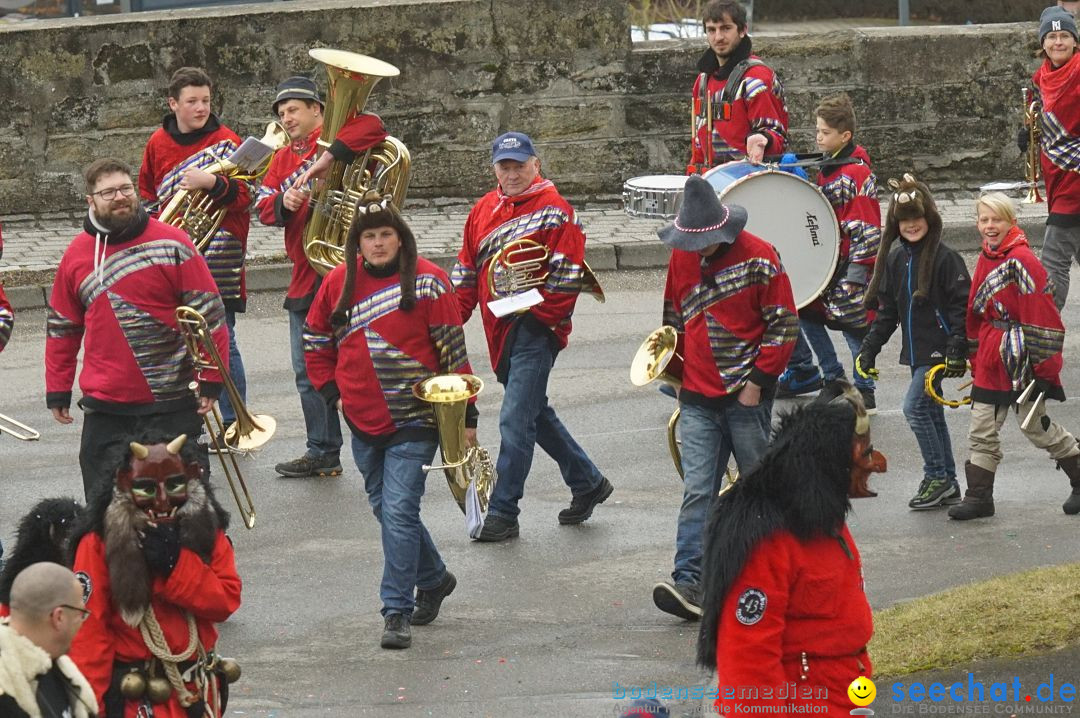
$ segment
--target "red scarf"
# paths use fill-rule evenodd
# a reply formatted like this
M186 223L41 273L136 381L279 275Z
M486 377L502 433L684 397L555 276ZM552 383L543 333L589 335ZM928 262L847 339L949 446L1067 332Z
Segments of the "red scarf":
M530 186L519 194L511 197L504 194L501 186L497 186L496 193L498 200L491 213L496 214L502 207L507 202L515 203L545 191L554 185L550 180L546 180L538 175Z
M1058 98L1064 93L1070 91L1075 91L1080 81L1080 62L1077 58L1080 52L1074 52L1073 56L1064 64L1055 69L1049 59L1045 59L1039 83L1039 87L1042 97L1043 108L1054 107Z
M1026 236L1019 226L1014 224L997 246L992 248L984 239L982 247L982 251L988 258L995 259L999 259L1003 257L1014 248L1018 246L1028 246L1028 242Z

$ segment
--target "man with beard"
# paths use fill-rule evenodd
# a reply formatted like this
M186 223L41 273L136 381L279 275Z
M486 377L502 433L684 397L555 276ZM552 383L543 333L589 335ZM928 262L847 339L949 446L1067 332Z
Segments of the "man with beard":
M105 459L136 427L151 424L164 433L197 436L202 432L202 419L221 392L220 375L209 370L196 377L174 314L178 306L189 305L205 317L220 356L227 357L228 337L221 298L206 263L183 231L150 218L140 206L128 165L111 158L94 161L85 172L88 212L83 231L74 238L61 259L50 295L45 353L47 405L61 425L74 421L69 412L79 349L84 344L79 406L85 411L80 451L84 491L89 500L97 490L107 491L112 483ZM195 378L200 379L198 398L188 386Z
M765 154L780 154L784 149L788 127L788 116L781 83L772 70L752 53L752 44L747 32L747 13L738 0L711 0L704 8L703 25L710 46L698 61L699 74L693 88L693 104L696 130L692 142L692 154L687 174L700 173L725 162L741 160L744 155L752 162L759 163Z
M226 534L229 516L216 501L208 482L201 480L197 452L184 434L171 439L150 432L127 444L125 453L113 453L108 468L113 481L111 493L100 492L89 505L72 538L75 553L73 569L81 582L88 615L69 653L89 681L106 718L146 716L157 718L221 718L228 698L228 682L240 677L237 665L215 653L218 634L215 624L227 620L241 604L241 581L237 573L232 545Z
M246 310L245 256L250 222L251 187L249 182L207 172L207 168L232 154L240 145L240 138L211 111L212 80L203 69L194 67L180 67L172 76L168 90L169 112L147 142L139 174L139 191L142 199L150 206L155 217L179 191L204 192L212 202L211 211L227 208L223 220L201 250L209 267L224 305L229 338L228 354L229 372L242 400L247 398L245 372L235 333L235 315ZM225 426L232 424L237 418L227 394L222 394L220 409Z

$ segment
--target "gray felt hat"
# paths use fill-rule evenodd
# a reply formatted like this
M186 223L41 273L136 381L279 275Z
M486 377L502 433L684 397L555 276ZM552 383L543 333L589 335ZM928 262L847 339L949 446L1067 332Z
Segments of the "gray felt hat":
M732 204L722 204L710 183L698 175L690 175L684 186L682 205L674 222L658 230L657 234L664 244L674 249L695 252L714 244L731 244L746 225L748 217L747 212L743 207Z

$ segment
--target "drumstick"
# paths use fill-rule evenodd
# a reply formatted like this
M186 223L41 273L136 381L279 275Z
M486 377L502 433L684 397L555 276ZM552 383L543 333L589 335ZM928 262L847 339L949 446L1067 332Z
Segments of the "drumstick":
M1040 404L1045 399L1045 392L1040 392L1024 420L1020 424L1022 430L1027 430L1032 419L1033 419Z
M708 151L707 158L708 168L714 167L713 128L713 114L711 93L708 89L707 76L705 78L707 129Z
M1016 401L1017 406L1022 405L1027 402L1036 385L1035 381L1033 379L1029 384L1021 393L1018 397Z

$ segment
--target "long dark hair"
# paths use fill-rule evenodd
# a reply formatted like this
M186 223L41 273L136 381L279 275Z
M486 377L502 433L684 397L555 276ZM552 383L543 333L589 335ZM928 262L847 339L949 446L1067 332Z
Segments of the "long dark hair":
M389 195L384 197L376 191L370 190L359 200L344 248L346 275L342 290L331 316L331 326L340 327L347 323L349 310L352 305L356 280L359 239L364 230L391 226L397 233L401 241L397 260L401 289L400 310L409 311L416 305L415 290L417 251L415 237L405 220L391 202Z

